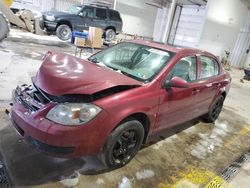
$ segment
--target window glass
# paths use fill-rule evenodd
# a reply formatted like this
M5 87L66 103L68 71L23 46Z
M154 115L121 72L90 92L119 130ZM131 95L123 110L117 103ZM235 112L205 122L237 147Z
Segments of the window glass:
M195 57L189 56L191 57L185 57L180 60L174 67L169 74L167 79L169 80L174 77L176 76L181 78L189 82L196 80L196 57Z
M82 12L80 14L81 16L86 17L93 18L94 16L94 9L90 7L85 7L87 8L84 8Z
M121 20L120 17L119 13L115 11L110 11L109 14L110 15L110 19L116 21L120 21Z
M81 6L72 5L70 6L65 10L63 11L71 14L78 14L79 12L82 8Z
M200 78L203 79L201 78L206 78L220 74L219 73L219 67L218 63L214 60L208 57L203 56L199 57L201 58L201 74Z
M100 19L106 19L107 18L106 9L101 9L97 8L96 11L96 17Z
M174 54L173 52L165 51L147 46L131 43L121 43L98 53L90 57L89 60L98 64L102 66L106 66L118 71L125 75L126 75L140 81L147 81L152 79L155 75L159 73L162 69L169 61Z

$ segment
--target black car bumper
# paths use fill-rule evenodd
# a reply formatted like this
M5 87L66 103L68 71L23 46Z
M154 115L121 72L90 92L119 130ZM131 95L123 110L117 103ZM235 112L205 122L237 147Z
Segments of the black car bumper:
M56 31L57 22L56 24L56 22L46 21L47 20L43 21L43 25L46 30L49 31Z
M68 155L72 154L73 152L74 154L74 149L76 148L72 147L61 147L49 145L41 142L31 137L28 137L28 142L32 145L37 149L42 152L57 156Z

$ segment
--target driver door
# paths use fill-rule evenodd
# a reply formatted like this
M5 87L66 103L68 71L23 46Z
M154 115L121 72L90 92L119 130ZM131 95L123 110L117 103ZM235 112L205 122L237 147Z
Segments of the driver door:
M165 79L168 80L176 76L182 78L188 82L188 88L176 88L172 87L167 89L162 88L160 92L160 100L158 116L156 127L157 131L158 130L169 128L192 119L196 116L197 112L196 105L197 99L199 92L197 88L199 84L197 82L197 56L187 56L180 59L175 65Z

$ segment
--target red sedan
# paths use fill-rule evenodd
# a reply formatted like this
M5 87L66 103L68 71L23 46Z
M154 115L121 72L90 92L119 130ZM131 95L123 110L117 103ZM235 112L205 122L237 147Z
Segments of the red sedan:
M67 157L74 157L100 153L105 162L109 167L126 165L135 155L143 143L147 142L148 138L164 130L201 116L208 122L214 122L220 114L224 100L229 90L231 79L230 75L225 71L215 56L207 52L194 49L177 48L153 42L139 41L124 42L95 54L86 60L78 59L70 55L59 53L49 53L45 56L44 61L33 80L33 85L29 86L25 85L16 88L13 92L13 106L11 112L11 118L15 127L22 136L39 150L54 156Z

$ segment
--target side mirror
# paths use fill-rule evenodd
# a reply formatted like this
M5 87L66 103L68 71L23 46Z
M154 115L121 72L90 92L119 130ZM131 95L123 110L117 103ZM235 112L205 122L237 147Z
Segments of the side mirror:
M188 88L189 86L188 87L188 82L183 79L179 77L176 76L174 77L170 80L166 80L164 84L164 88L167 89L172 87L179 88Z

